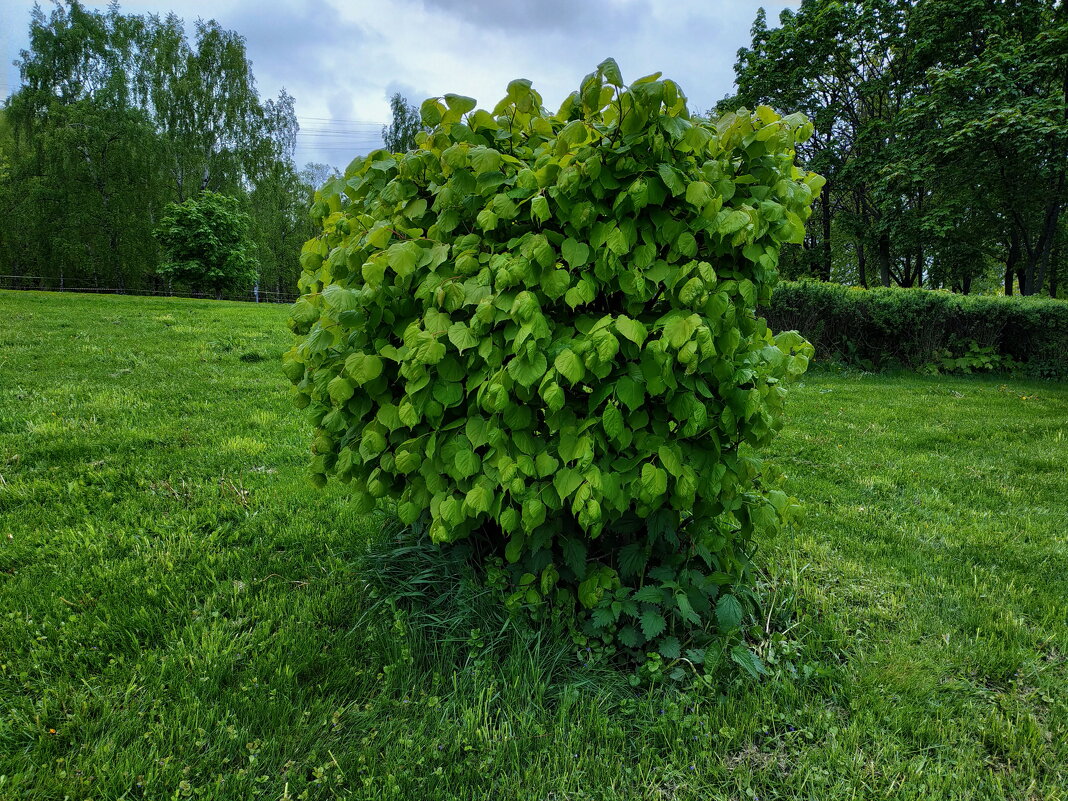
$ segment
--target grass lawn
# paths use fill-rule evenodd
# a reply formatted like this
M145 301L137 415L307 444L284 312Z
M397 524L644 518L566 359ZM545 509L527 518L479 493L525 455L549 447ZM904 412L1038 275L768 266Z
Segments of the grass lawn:
M624 677L584 667L546 641L474 630L442 643L403 611L372 603L360 557L382 526L347 509L342 486L313 490L303 477L309 435L276 364L289 342L285 308L221 302L0 292L0 799L532 799L563 801L606 799L1066 799L1068 788L1068 385L1007 379L811 374L792 396L789 424L772 451L808 514L758 553L771 612L790 621L788 629L753 640L773 671L763 682L727 678L717 691L629 690Z

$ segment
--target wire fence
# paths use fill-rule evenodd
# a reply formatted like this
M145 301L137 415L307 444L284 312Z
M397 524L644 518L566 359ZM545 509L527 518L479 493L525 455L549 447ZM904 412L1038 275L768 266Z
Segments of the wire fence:
M185 292L166 286L146 288L106 287L87 282L53 277L25 275L0 275L0 289L106 294L222 300L265 303L292 303L298 298L297 293L263 289L256 287L244 292L215 294L210 293Z

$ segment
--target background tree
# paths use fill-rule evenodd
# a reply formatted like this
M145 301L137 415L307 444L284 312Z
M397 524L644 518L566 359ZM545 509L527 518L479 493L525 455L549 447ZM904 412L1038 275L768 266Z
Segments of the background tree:
M306 212L309 192L292 163L297 127L293 97L283 90L277 99L260 101L242 37L211 22L198 22L191 42L179 17L123 15L115 3L100 13L72 0L56 4L49 14L36 7L30 21L30 44L18 61L24 85L9 100L4 114L11 134L3 148L6 167L0 174L0 274L40 277L41 284L137 290L161 288L155 268L159 255L152 233L167 203L197 196L203 188L238 198L251 217L250 230L265 261L263 274L273 291L292 292L299 266L296 255L307 234Z
M769 28L762 10L753 25L751 47L740 49L736 66L737 94L720 102L721 109L768 103L780 109L801 109L814 121L815 135L798 153L803 162L829 179L808 227L804 252L784 265L784 272L862 284L944 287L966 292L978 283L990 288L1003 272L1005 292L1040 293L1051 269L1056 232L1064 213L1068 125L1068 28L1065 5L1046 0L989 3L984 0L804 0L797 11L783 11L778 28Z
M427 129L422 122L418 108L410 103L399 93L395 93L390 100L392 115L391 125L382 127L382 136L386 149L395 153L407 152L415 147L415 138L418 133Z
M224 292L241 291L254 284L259 276L253 256L254 247L249 236L250 219L241 209L237 199L206 190L195 198L168 205L155 234L164 256L158 271L162 276L186 285L195 292L213 292L216 298L221 298Z

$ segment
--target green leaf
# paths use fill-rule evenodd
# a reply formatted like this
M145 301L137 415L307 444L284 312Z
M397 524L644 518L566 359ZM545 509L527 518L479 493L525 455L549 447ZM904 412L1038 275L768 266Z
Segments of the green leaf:
M615 388L616 397L632 411L636 411L643 407L645 398L645 391L642 385L637 381L627 376L623 376L617 380Z
M614 58L607 58L598 65L598 71L608 83L618 88L622 88L624 85L620 70L617 63Z
M658 650L660 655L667 659L678 659L681 654L681 644L678 638L674 636L669 636L661 639Z
M663 335L671 346L677 350L682 348L691 338L696 329L696 325L693 316L685 317L679 315L671 318L665 325L663 331Z
M646 639L653 639L665 631L666 627L666 621L664 617L660 612L653 610L647 610L641 614L640 619L641 630Z
M365 429L361 438L360 451L365 459L369 459L383 452L386 447L386 440L380 433L371 428Z
M402 451L396 454L395 463L397 470L402 474L409 474L418 468L421 464L423 460L422 455L414 451Z
M720 212L721 219L717 220L717 228L720 234L726 236L737 232L750 223L750 216L741 210L733 210L728 212Z
M432 127L436 125L441 121L442 111L441 105L436 98L429 98L422 103L420 111L421 120L423 124L428 127Z
M716 617L719 628L723 633L731 633L740 627L743 616L743 609L737 598L733 595L722 595L716 603Z
M660 604L664 603L664 592L661 588L650 585L646 585L634 593L633 600L638 602Z
M518 210L514 202L505 194L496 194L490 202L490 210L494 212L498 218L502 220L512 220L517 216Z
M570 276L567 270L549 270L544 273L541 282L542 288L547 296L552 300L556 300L563 296L570 286Z
M484 231L491 231L495 229L498 223L498 217L491 209L484 209L477 214L476 219L477 226Z
M358 353L351 354L345 361L345 371L357 384L362 385L374 380L383 373L383 363L380 357L375 354Z
M685 256L692 258L697 255L697 243L693 234L688 231L684 231L679 236L675 244L676 249Z
M505 559L510 564L515 564L521 557L524 546L526 542L526 537L522 532L517 532L510 538L505 550Z
M466 450L458 452L454 457L455 474L461 479L469 477L476 474L481 468L481 459L472 451Z
M453 94L445 94L444 98L449 109L452 111L462 115L474 109L478 102L473 98L465 96Z
M481 145L471 149L469 153L470 162L476 175L480 175L497 171L501 163L501 154L495 150Z
M603 594L603 590L600 583L600 578L598 574L594 573L589 576L579 584L578 591L578 597L581 604L587 609L591 609L598 604Z
M620 549L618 557L618 562L620 569L620 574L625 577L636 577L641 575L647 561L647 555L644 548L640 543L632 542Z
M577 538L564 538L561 544L564 564L581 580L585 577L587 556L586 546Z
M554 487L562 500L566 500L582 483L583 480L581 474L574 470L569 468L564 468L557 472L553 479Z
M665 444L660 446L658 450L658 455L662 464L672 476L678 477L683 474L683 463L677 446L670 446Z
M415 349L413 354L417 362L427 365L431 365L436 364L444 358L446 351L444 343L438 342L436 339L430 338L423 342Z
M524 529L527 533L531 532L545 521L546 515L545 505L539 500L534 497L525 501L522 506L522 518Z
M675 169L665 162L658 165L658 173L671 193L675 196L681 195L686 191L686 187L683 183Z
M694 610L685 592L676 592L674 598L679 615L686 621L696 626L700 624L701 620Z
M686 201L695 206L702 209L712 200L712 191L710 186L707 182L701 181L693 181L688 184L686 192Z
M410 525L416 521L422 513L422 507L412 502L406 502L398 505L398 517L403 525Z
M562 256L572 269L576 269L586 264L589 259L590 249L587 245L570 238L564 240L562 247Z
M663 470L654 466L650 463L645 463L642 468L641 478L643 487L650 496L654 497L659 497L665 494L667 490L667 473Z
M550 411L554 413L562 409L565 403L565 396L563 390L556 382L552 382L540 392L542 397Z
M615 254L621 256L625 255L629 250L629 244L625 234L617 227L613 227L609 233L606 240L606 245Z
M592 337L598 358L603 363L607 363L611 361L619 351L619 343L615 336L606 330L602 329Z
M538 477L542 478L550 476L555 472L559 465L559 461L546 451L541 451L535 458L535 465Z
M370 287L379 287L383 282L386 267L386 263L381 260L372 260L363 264L361 268L361 274L364 280Z
M422 249L417 243L410 241L393 243L386 252L388 265L400 276L408 276L414 269L422 254Z
M464 502L464 506L472 512L476 514L488 512L492 503L492 494L482 484L477 484L467 492Z
M536 219L543 223L550 218L550 212L547 198L542 195L537 195L532 199L530 213L532 219Z
M547 368L547 361L543 353L537 351L531 359L523 358L513 358L508 365L508 373L516 382L525 387L531 386L543 377Z
M475 347L479 344L479 340L466 324L461 322L456 322L449 326L447 334L450 341L461 353L466 349Z
M618 407L608 403L602 415L602 425L606 434L612 439L618 440L622 434L625 427L622 413Z
M585 374L585 368L581 360L569 349L564 349L557 356L554 362L554 366L558 372L568 379L573 384L581 380Z
M740 667L753 679L759 679L761 675L766 674L766 669L763 663L757 655L744 645L735 645L730 652L730 657L732 661Z
M615 321L616 330L623 336L641 347L648 333L646 327L639 321L634 320L624 315L619 315Z
M544 268L550 267L556 260L556 254L552 247L544 236L538 236L532 254L539 265Z
M350 290L345 289L339 285L335 284L330 284L323 290L322 297L331 308L338 312L353 311L359 307L359 299L356 293Z
M559 136L569 147L585 144L589 136L589 130L583 120L572 120L560 131Z
M599 628L604 629L610 626L616 621L617 615L613 610L611 606L599 606L592 611L591 616L594 625Z
M328 392L331 399L335 404L341 404L351 398L355 390L353 384L343 377L339 376L330 381L328 388Z

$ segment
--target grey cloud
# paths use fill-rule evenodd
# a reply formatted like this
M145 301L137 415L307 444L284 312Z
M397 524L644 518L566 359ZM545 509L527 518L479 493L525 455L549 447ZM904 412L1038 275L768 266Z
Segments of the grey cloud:
M368 41L370 34L357 24L338 19L336 15L323 12L323 5L304 0L291 4L280 3L269 5L253 0L246 0L219 19L221 25L234 29L245 37L249 54L257 73L266 72L284 84L286 75L293 77L293 82L309 83L316 80L329 84L345 73L345 63L358 64L360 45Z
M384 96L387 100L392 97L395 93L399 93L410 102L418 106L421 102L432 94L424 89L419 89L408 83L400 80L391 80L386 85L384 92Z
M453 91L475 96L484 107L491 107L502 95L509 79L529 77L552 108L607 56L615 56L627 81L658 70L678 82L687 93L693 110L705 110L732 89L735 54L749 42L749 30L759 4L767 7L769 22L785 7L797 8L799 0L416 0L214 0L211 4L186 0L124 0L122 10L136 14L171 9L190 23L198 16L215 17L221 25L244 35L262 95L271 96L283 85L295 96L303 131L298 142L298 159L345 163L351 152L366 152L378 137L377 125L357 122L388 118L388 97L398 91L416 105L427 96ZM32 0L0 0L5 19L16 21L5 44L8 53L24 45ZM88 5L102 7L107 0L85 0Z
M352 119L354 112L351 96L345 92L335 91L329 98L327 105L328 110L331 117L337 119Z
M580 37L590 24L612 28L619 13L632 19L649 8L648 0L625 0L621 3L613 3L605 0L508 0L423 0L424 7L443 11L482 26L518 31L566 30Z

